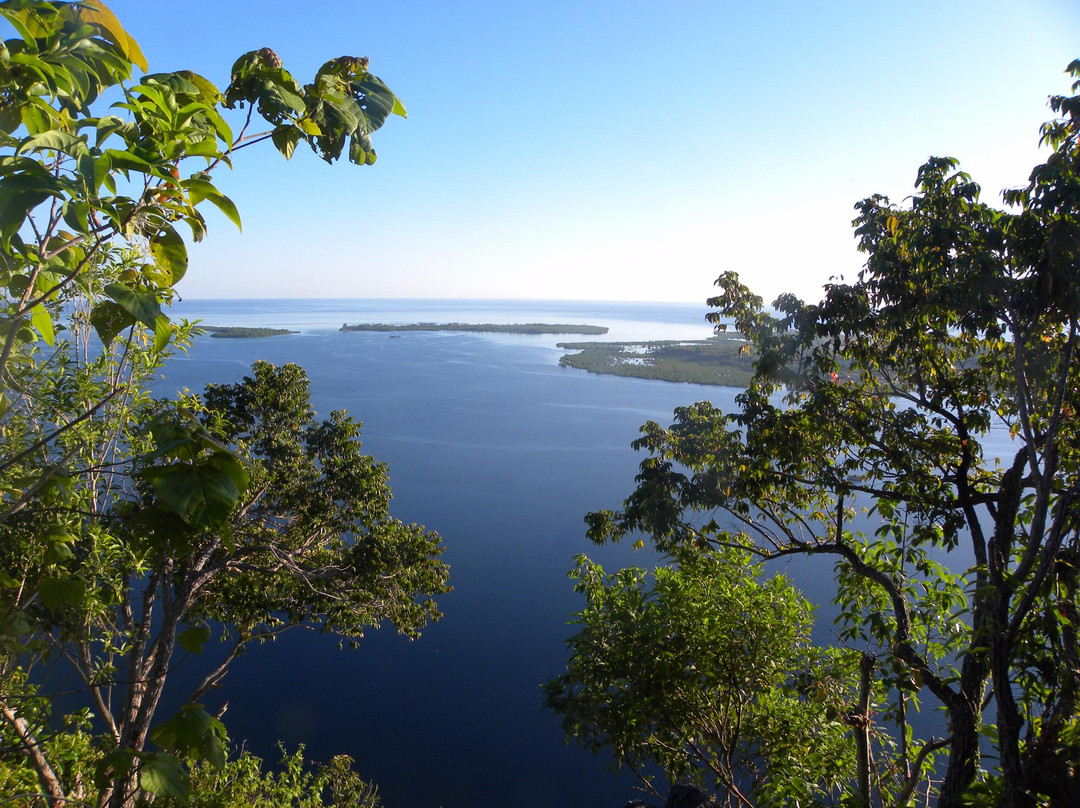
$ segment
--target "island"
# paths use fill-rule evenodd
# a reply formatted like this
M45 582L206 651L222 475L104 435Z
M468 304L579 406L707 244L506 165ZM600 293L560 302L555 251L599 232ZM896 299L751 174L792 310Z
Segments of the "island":
M406 324L362 323L353 325L343 324L340 331L392 332L413 331L438 331L483 333L538 335L542 334L561 335L601 335L608 332L608 327L580 324L550 324L544 323L502 324L434 323L423 322Z
M560 365L584 370L589 372L667 381L723 386L746 387L753 373L753 358L745 349L748 343L740 333L730 332L703 340L668 340L637 342L593 342L559 343L557 347L576 352L561 356Z
M258 338L299 333L300 332L279 328L257 327L233 327L211 326L200 326L201 329L209 333L212 338Z

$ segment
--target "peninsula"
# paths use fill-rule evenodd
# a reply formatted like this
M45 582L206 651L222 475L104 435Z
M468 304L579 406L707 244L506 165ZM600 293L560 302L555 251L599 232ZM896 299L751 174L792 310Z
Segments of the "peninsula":
M672 340L637 342L594 342L558 343L557 347L574 352L561 357L559 365L597 373L667 381L724 386L745 387L752 377L754 358L744 350L748 342L736 331L703 340L678 341Z
M565 335L601 335L608 332L608 327L579 324L550 324L544 323L502 324L436 323L423 322L406 324L362 323L353 325L345 324L341 327L341 331L393 332L416 331L435 331L537 335L542 334Z

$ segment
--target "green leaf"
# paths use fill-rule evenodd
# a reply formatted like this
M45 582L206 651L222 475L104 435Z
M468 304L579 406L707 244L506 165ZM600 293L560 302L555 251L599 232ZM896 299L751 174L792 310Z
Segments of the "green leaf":
M186 246L182 238L171 226L166 226L155 236L151 238L150 246L151 252L159 268L168 274L171 280L171 285L175 285L185 275L188 264L188 256Z
M31 324L38 332L47 345L53 346L55 341L55 333L51 315L43 304L39 304L31 310Z
M63 207L63 219L66 224L78 233L87 233L90 229L89 217L92 210L91 206L85 201L73 199L66 202Z
M78 165L80 174L90 187L95 195L100 187L104 184L112 169L112 159L106 154L96 157L87 153L79 158Z
M173 336L174 332L170 319L166 315L162 314L155 320L154 329L155 336L154 341L154 351L160 353L169 343Z
M106 788L114 780L122 778L129 772L135 756L131 749L117 749L104 756L95 768L94 785L100 789Z
M136 321L141 322L149 328L156 330L157 319L163 315L157 297L152 292L138 291L119 283L111 283L104 288L104 292L110 297Z
M288 125L282 125L275 128L271 134L271 138L275 146L286 159L291 159L296 146L303 138L303 134L296 126Z
M238 229L242 229L239 213L234 203L227 197L220 193L210 181L200 177L196 177L182 181L181 186L187 190L192 204L196 205L205 200L210 201L236 225Z
M247 482L247 474L242 465L229 453L217 452L209 458L190 463L177 463L165 466L155 466L143 470L141 475L151 482L159 499L190 526L201 528L215 528L230 516Z
M52 612L57 612L70 605L74 605L82 601L85 596L85 584L77 578L66 577L64 578L44 578L39 582L38 593L42 603Z
M6 177L0 184L0 246L6 249L10 240L20 229L30 212L52 195L57 195L56 183L50 177L28 172Z
M147 161L128 151L122 150L109 149L104 152L110 159L114 168L125 171L135 171L141 173L150 173L152 167Z
M115 301L107 300L96 305L92 311L90 320L93 327L104 345L108 347L121 332L130 327L137 321Z
M158 796L169 797L186 803L190 797L190 783L188 775L180 761L173 755L166 753L154 753L143 758L139 773L140 786L146 791Z
M17 155L29 150L49 149L68 154L75 157L79 157L88 153L85 141L79 137L66 132L52 129L26 138L18 146L15 153Z
M202 652L204 646L210 640L211 634L210 627L203 625L189 627L177 635L177 642L182 648L190 653L198 654Z

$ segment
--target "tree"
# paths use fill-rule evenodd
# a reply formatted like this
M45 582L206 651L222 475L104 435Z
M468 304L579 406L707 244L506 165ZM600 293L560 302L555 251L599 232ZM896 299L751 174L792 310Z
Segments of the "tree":
M404 106L359 58L342 57L323 64L310 84L301 86L268 48L239 57L224 94L195 72L150 73L137 44L102 3L8 0L0 13L16 34L0 47L0 639L0 781L6 793L38 793L51 805L90 800L114 806L132 806L143 791L183 799L188 795L188 763L224 764L225 727L198 703L247 644L299 625L356 641L366 628L389 620L410 637L438 613L431 597L447 590L439 536L390 517L386 469L360 452L359 425L342 412L316 423L302 369L257 364L250 378L175 401L155 401L147 390L171 351L185 349L193 328L170 321L164 311L187 267L187 250L175 224L183 222L197 241L206 233L199 206L208 201L239 225L238 210L212 183L213 174L243 148L268 140L288 158L301 140L329 162L344 154L360 166L375 162L370 135ZM156 715L176 655L200 653L215 633L229 643L177 715L164 720ZM78 680L83 706L54 716L51 685L59 670ZM239 134L235 136L221 109L247 108ZM272 128L249 134L256 113Z
M895 751L870 759L867 729L852 728L852 741L863 764L851 773L850 788L859 804L905 805L920 779L939 805L1066 806L1080 802L1080 650L1077 645L1080 517L1078 320L1080 296L1080 96L1050 98L1055 117L1041 132L1054 153L1033 170L1027 187L1005 193L1005 211L979 202L979 187L949 159L931 159L918 172L916 194L901 206L877 195L858 203L854 227L866 264L855 281L831 283L817 306L785 294L768 310L731 272L721 276L709 317L720 328L732 320L755 355L755 376L730 413L703 402L677 410L671 428L646 423L634 447L647 450L635 489L619 512L602 511L588 516L590 537L603 542L641 531L662 551L734 546L764 559L825 554L834 558L842 641L871 655L877 700L868 731L897 740ZM907 713L920 699L945 711L949 735L936 739L915 733ZM985 446L996 438L1008 446L1000 462ZM927 764L939 752L940 780ZM1080 79L1080 60L1068 72Z
M752 560L747 552L726 549L712 552L679 553L675 563L654 570L650 587L646 571L632 567L607 576L599 565L580 555L574 577L587 605L574 621L582 628L568 641L572 656L566 673L545 685L546 706L562 716L565 731L594 752L609 746L618 765L630 768L659 796L651 769L657 766L671 782L686 781L723 793L723 806L750 805L757 796L770 794L775 801L793 803L831 795L838 788L850 757L843 721L845 660L821 656L810 649L809 636L813 607L780 575L764 581L745 573Z

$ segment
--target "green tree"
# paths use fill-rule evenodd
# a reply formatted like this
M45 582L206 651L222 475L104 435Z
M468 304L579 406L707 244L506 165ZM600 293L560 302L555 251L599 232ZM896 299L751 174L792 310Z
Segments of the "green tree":
M103 4L12 0L0 3L0 15L15 34L0 46L0 577L0 782L5 794L37 793L53 806L72 800L116 806L132 806L143 792L185 800L189 793L187 766L202 761L225 764L225 727L198 703L246 645L300 624L355 642L367 627L389 620L410 637L438 613L431 597L447 590L439 536L390 517L386 469L360 452L359 425L342 412L316 422L302 369L257 364L251 377L172 402L153 400L147 389L171 351L185 349L192 326L170 321L164 311L187 267L187 247L175 225L183 221L196 241L206 234L200 206L209 201L239 226L239 212L211 180L242 149L267 139L288 158L302 140L328 162L344 154L361 166L375 161L370 135L403 107L386 85L367 71L367 60L344 57L323 64L310 84L297 83L268 48L239 57L224 94L195 72L150 74L137 44ZM176 655L200 652L216 632L227 643L176 717L156 717ZM54 716L50 673L61 668L80 682L83 707ZM244 109L237 136L222 110ZM259 118L271 128L250 132Z
M650 772L658 767L670 782L688 781L724 794L723 805L751 805L758 795L771 795L776 801L794 803L832 794L839 786L853 752L847 742L842 708L847 694L837 691L846 678L845 659L827 659L809 647L812 607L780 575L765 581L745 574L753 559L744 551L679 552L677 562L654 570L651 586L644 570L629 567L611 575L583 556L573 574L587 605L574 621L582 628L570 639L571 660L566 673L545 685L547 707L562 715L564 730L593 752L609 747L618 766L627 766L642 778L654 794L661 795Z
M733 545L765 559L815 555L833 556L841 638L850 648L871 652L878 702L871 721L897 738L896 752L869 760L864 730L851 730L862 764L851 774L850 789L860 804L907 805L917 778L942 807L977 800L1000 806L1075 806L1080 800L1080 650L1077 645L1080 506L1078 319L1080 300L1080 96L1050 98L1055 117L1041 132L1054 153L1033 171L1027 187L1005 193L1005 211L979 202L979 187L949 159L931 159L918 172L916 194L900 206L878 195L858 203L854 230L867 262L855 281L831 283L817 306L785 294L768 310L731 272L720 277L711 318L721 328L730 319L755 352L755 376L729 413L703 402L677 410L671 428L648 423L634 446L650 453L622 510L589 515L590 536L600 542L643 531L661 551ZM918 700L944 710L949 734L939 739L916 734L907 716ZM985 448L991 439L1006 445L1001 461ZM940 780L925 764L939 751ZM1080 60L1068 72L1080 79Z

